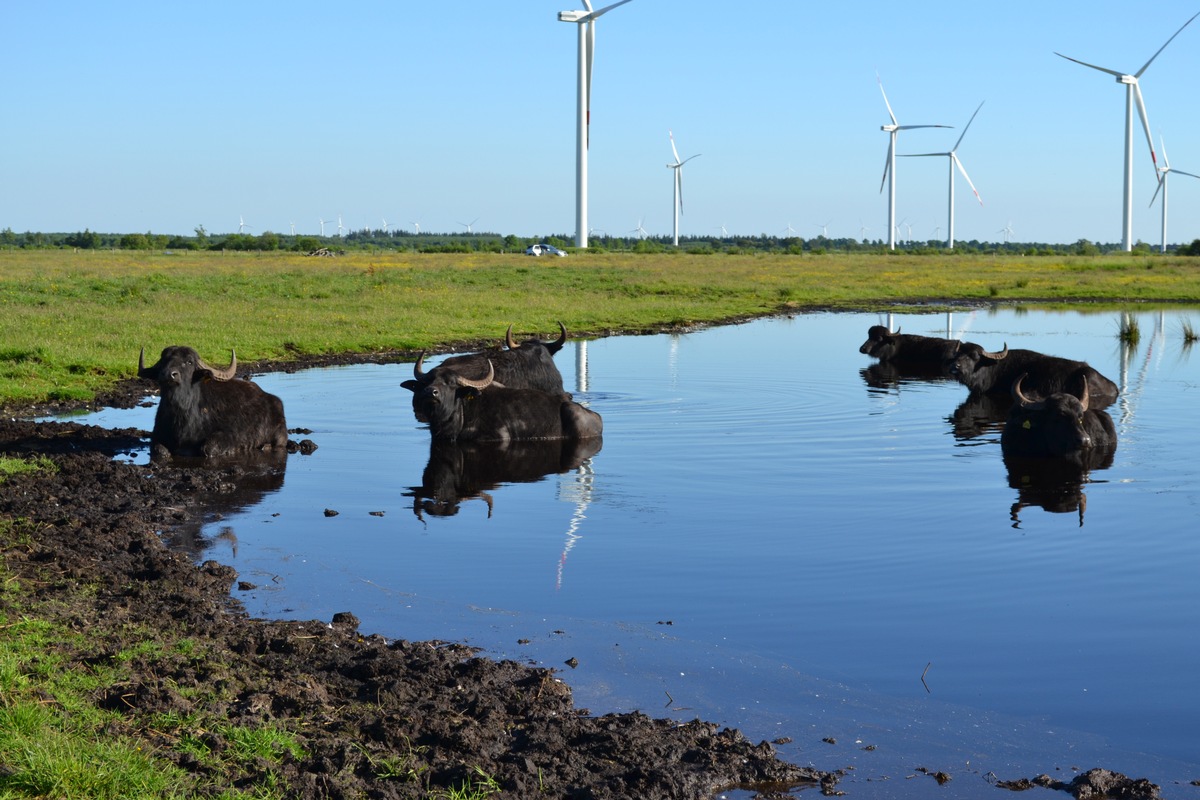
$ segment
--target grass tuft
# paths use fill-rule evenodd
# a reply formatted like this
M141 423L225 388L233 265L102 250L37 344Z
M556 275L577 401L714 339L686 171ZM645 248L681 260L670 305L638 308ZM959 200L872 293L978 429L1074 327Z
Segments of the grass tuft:
M1118 324L1118 336L1119 340L1127 344L1135 346L1140 342L1140 325L1136 317L1129 314L1123 314Z

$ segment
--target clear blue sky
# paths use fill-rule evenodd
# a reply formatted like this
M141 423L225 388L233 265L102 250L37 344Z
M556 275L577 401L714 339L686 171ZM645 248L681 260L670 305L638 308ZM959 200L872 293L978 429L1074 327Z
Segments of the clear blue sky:
M316 233L320 216L354 229L420 225L423 231L485 230L529 236L574 231L575 25L557 21L557 11L583 6L573 0L496 2L228 3L116 2L8 3L3 16L4 123L0 127L0 226L15 230L189 233L200 224L212 233L236 232L241 216L251 232ZM979 102L987 101L957 152L986 203L981 209L961 179L957 183L956 238L997 240L1010 222L1016 241L1120 241L1125 90L1112 77L1058 58L1053 52L1133 73L1200 7L1200 0L1152 3L1153 14L1116 2L918 3L697 2L633 0L597 22L590 160L590 226L617 236L642 225L654 235L671 232L670 128L683 155L703 154L684 168L683 235L781 233L815 236L826 221L831 237L886 238L887 197L879 192L888 141L877 71L901 124L942 123L957 129L901 132L899 153L949 149ZM1180 34L1141 77L1155 142L1163 135L1172 167L1200 174L1200 18ZM898 161L897 215L919 240L946 226L947 158ZM1158 244L1160 206L1147 207L1156 185L1140 123L1135 122L1134 238ZM1200 238L1200 180L1176 175L1170 180L1170 242Z

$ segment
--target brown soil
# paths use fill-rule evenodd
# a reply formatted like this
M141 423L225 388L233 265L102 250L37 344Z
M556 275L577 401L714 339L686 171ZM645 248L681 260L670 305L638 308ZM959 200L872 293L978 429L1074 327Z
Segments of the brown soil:
M261 785L269 772L283 784L282 796L298 798L430 798L478 778L477 769L496 779L503 797L615 798L705 798L730 788L751 789L768 798L805 785L835 795L840 774L785 763L768 742L752 743L737 731L698 720L683 724L632 713L595 716L574 705L570 688L552 670L482 658L466 646L436 642L389 641L361 630L351 612L327 621L287 622L250 619L230 594L237 576L232 568L209 562L199 567L164 544L164 534L187 528L219 510L240 482L254 479L253 469L234 465L205 469L170 463L139 466L113 460L113 455L145 447L145 431L22 421L48 409L11 409L0 421L0 454L49 456L59 469L11 478L0 487L0 518L16 521L0 542L4 567L22 586L21 610L87 633L87 644L58 654L69 665L103 665L150 637L166 644L157 654L134 657L121 681L96 694L96 704L120 712L111 734L134 737L213 788ZM304 753L261 765L218 758L232 744L209 732L204 743L215 756L201 759L162 729L162 715L210 715L250 727L268 725L293 733ZM145 384L129 382L99 403L129 406L145 395ZM0 618L14 614L10 599L0 599ZM1146 793L1121 797L1158 797L1151 783Z

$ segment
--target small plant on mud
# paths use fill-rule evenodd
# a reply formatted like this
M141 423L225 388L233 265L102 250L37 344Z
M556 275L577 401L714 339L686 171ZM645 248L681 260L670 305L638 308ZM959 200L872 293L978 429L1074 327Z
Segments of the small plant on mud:
M4 483L8 478L17 475L42 471L57 471L57 465L43 454L33 458L16 458L5 456L0 456L0 484Z
M376 778L381 780L398 779L409 782L416 782L427 769L426 766L417 764L417 756L424 752L428 749L423 746L413 748L409 743L407 752L400 755L373 757L369 751L355 742L354 746L361 751L371 766Z
M441 799L448 800L483 800L501 791L501 786L497 780L483 771L479 766L472 768L478 777L474 779L466 779L460 787L449 789L437 796Z

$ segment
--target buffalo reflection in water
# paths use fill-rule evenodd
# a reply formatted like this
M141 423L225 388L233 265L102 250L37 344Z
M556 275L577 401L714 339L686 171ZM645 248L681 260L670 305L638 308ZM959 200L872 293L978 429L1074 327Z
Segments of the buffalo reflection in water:
M548 475L562 473L578 468L599 452L602 446L602 437L580 440L538 440L499 442L456 442L431 440L429 460L422 477L422 485L405 494L414 498L413 509L416 516L423 520L423 514L445 517L457 514L461 503L466 500L481 499L487 504L489 519L493 510L493 499L489 492L506 483L536 482Z
M959 440L970 440L992 433L998 433L1003 429L1014 402L1011 397L991 395L980 393L970 393L966 399L958 406L947 419L951 425L955 438Z
M169 457L151 464L182 468L153 478L177 480L181 494L203 494L197 513L182 514L180 524L164 530L161 538L171 549L184 552L196 561L218 541L225 541L237 555L237 536L232 526L223 526L215 535L207 536L202 533L204 526L261 504L264 498L281 490L284 482L288 453L276 450L243 455L236 458L201 458Z
M937 366L881 361L860 369L860 374L868 387L878 389L899 389L903 384L916 382L945 383L953 382L946 372Z
M1110 443L1077 451L1064 456L1048 457L1027 457L1004 454L1010 488L1017 490L1017 498L1009 510L1014 529L1020 527L1020 512L1027 507L1039 507L1050 513L1078 512L1079 526L1083 526L1087 499L1082 487L1093 481L1090 472L1111 468L1114 461L1117 445L1115 439Z

